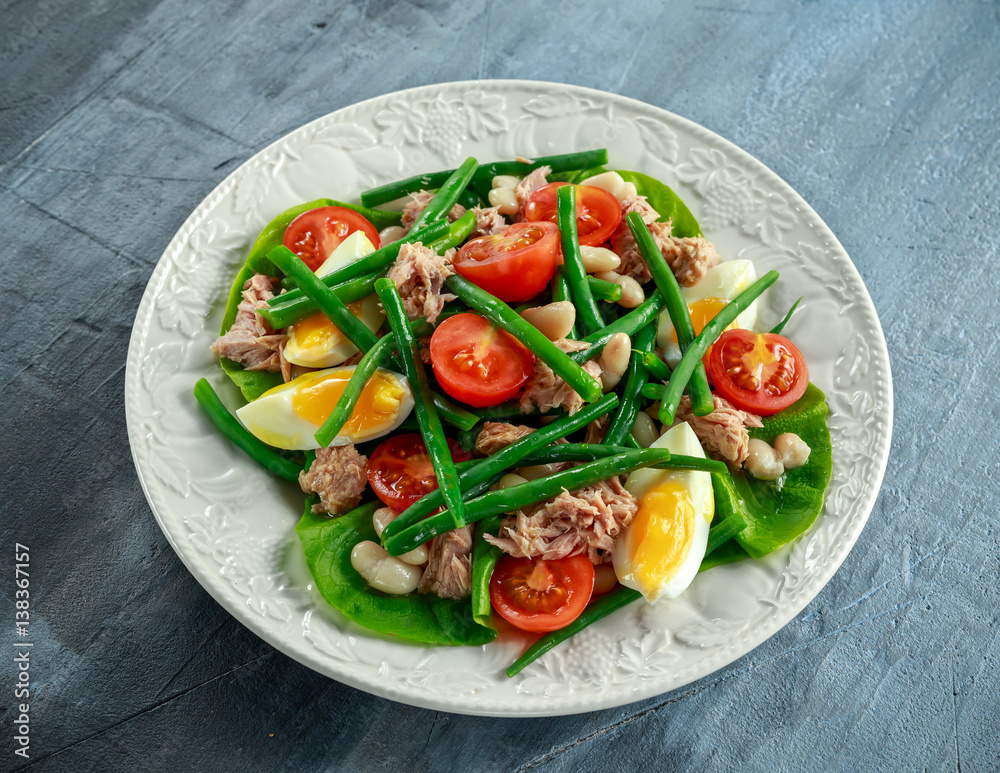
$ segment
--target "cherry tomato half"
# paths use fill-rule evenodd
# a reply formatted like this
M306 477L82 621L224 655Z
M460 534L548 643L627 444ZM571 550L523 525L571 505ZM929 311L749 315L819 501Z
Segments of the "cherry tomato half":
M723 333L709 352L707 366L716 391L737 408L763 416L773 415L790 406L802 396L809 382L808 368L801 352L785 337L769 333L760 334L741 329L732 329Z
M431 366L441 387L452 397L471 406L479 408L497 405L514 397L531 374L535 363L535 356L513 336L476 314L462 313L448 318L435 329L430 342Z
M469 241L459 251L453 261L454 268L461 275L483 289L508 303L527 300L546 288L555 271L559 249L559 230L553 223L536 223L517 223L510 226L503 233L483 236Z
M298 256L315 272L338 246L353 232L361 230L377 250L381 246L377 228L362 215L348 208L335 206L328 206L307 211L297 217L287 226L282 243Z
M412 433L392 437L380 444L369 457L367 468L367 478L374 492L383 503L400 513L428 493L438 487L431 460L420 434ZM470 454L462 449L456 442L449 438L448 443L454 461L466 461L472 458Z
M522 630L536 632L545 632L561 629L573 622L583 611L592 595L595 574L593 565L586 555L579 555L553 560L518 558L505 555L498 561L490 580L490 596L493 607L501 617Z
M576 204L577 226L579 243L584 246L598 246L607 241L618 226L621 220L621 207L614 195L598 187L582 185L576 186ZM557 189L570 183L556 182L542 187L532 196L525 208L525 219L530 222L546 221L557 223Z

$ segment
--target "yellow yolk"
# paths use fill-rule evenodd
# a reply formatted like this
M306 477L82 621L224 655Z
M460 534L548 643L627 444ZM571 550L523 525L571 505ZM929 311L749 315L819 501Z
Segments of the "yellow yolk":
M715 297L708 297L694 302L688 307L695 335L699 335L704 328L730 301ZM672 340L676 343L678 338L675 329L671 333ZM734 322L727 326L726 330L738 327L739 326Z
M343 333L321 312L317 312L300 320L293 325L299 346L302 350L317 349L328 350L345 340ZM362 306L359 300L348 305L348 309L356 317L360 317L362 310Z
M650 490L642 499L637 513L629 527L641 538L631 540L629 547L629 557L634 577L640 586L640 590L656 588L675 575L687 557L694 537L696 513L687 487L678 481L668 480Z
M363 435L395 421L398 416L401 403L406 391L392 375L377 370L366 384L349 419L341 432L350 435ZM292 397L292 410L301 418L318 426L322 425L333 410L344 391L353 372L345 370L329 374L297 389Z

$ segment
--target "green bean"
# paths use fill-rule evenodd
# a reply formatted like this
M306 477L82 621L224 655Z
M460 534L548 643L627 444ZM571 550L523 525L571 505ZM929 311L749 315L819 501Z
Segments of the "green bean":
M239 447L252 459L274 474L289 481L296 482L302 467L281 455L253 435L230 413L207 380L201 377L194 386L194 396L218 429L231 441Z
M577 310L577 317L585 334L592 334L605 327L605 322L591 292L583 262L577 235L576 188L572 185L565 185L557 189L557 223L559 227L564 264L562 268L568 280L572 297Z
M401 248L405 244L419 241L425 244L449 235L450 227L447 222L439 221L419 230L413 229L402 238L376 250L372 253L342 267L321 278L328 287L340 285L354 278L387 268L395 261ZM271 307L281 306L303 297L304 293L298 288L294 278L286 277L281 284L285 287L285 280L295 287L287 292L268 301Z
M603 280L591 275L587 275L587 280L592 296L597 300L614 303L621 299L622 293L622 286L613 282Z
M673 272L664 259L649 230L638 212L633 212L626 216L627 223L651 274L654 282L666 302L666 307L676 332L681 352L686 352L695 336L689 309L682 295L680 286ZM688 386L694 415L703 416L711 413L714 409L714 402L703 363L699 362L695 366Z
M501 516L494 516L480 523L476 530L473 552L470 588L473 617L478 623L492 627L492 609L489 590L490 579L497 562L502 554L501 550L485 540L484 534L496 535L499 530L501 522Z
M449 213L467 187L478 166L478 162L475 158L470 156L444 181L434 196L414 222L411 228L415 229L443 218Z
M653 351L649 351L641 353L641 358L650 375L656 379L665 382L671 377L672 372L667 364Z
M623 389L621 405L606 429L603 442L612 445L621 443L631 432L640 408L641 389L648 379L648 372L640 356L632 356L627 367L625 382ZM639 351L645 353L652 347L656 337L656 327L654 323L650 323L641 330L636 337L636 345Z
M446 503L453 528L464 525L464 511L458 478L437 410L434 405L426 373L400 297L394 282L384 277L376 282L376 291L385 311L400 352L403 368L413 390L415 403L414 408L428 455L431 460L437 481Z
M603 394L602 385L555 345L536 328L526 321L509 306L459 275L453 275L446 280L447 287L471 308L501 328L512 334L547 365L587 402L593 402Z
M473 185L478 188L477 183L484 183L487 191L493 177L499 175L510 175L523 176L535 169L548 164L556 172L587 168L593 166L599 166L607 163L607 149L603 149L544 157L539 157L528 163L513 161L494 162L481 165L473 176ZM361 202L368 207L372 207L398 199L405 195L419 190L439 188L455 170L448 170L439 172L418 175L371 189L361 194Z
M477 207L484 205L484 201L473 187L469 186L462 192L457 202L468 210Z
M441 419L460 430L468 431L479 421L479 417L474 413L470 412L448 398L432 389L431 394L434 405Z
M550 446L528 455L518 462L519 467L570 461L591 461L612 456L617 456L635 449L621 445L574 443L564 443ZM724 462L701 457L672 454L668 461L650 466L657 469L672 470L687 470L720 473L727 472L728 468Z
M447 250L460 246L467 238L475 226L475 215L471 211L466 213L451 224L447 234L441 238L434 241L427 246L438 255L443 255Z
M274 329L280 329L288 326L313 313L319 311L316 305L307 295L301 294L286 303L268 307L258 310L258 314L268 322ZM386 274L385 269L356 278L330 288L344 304L348 304L370 295L374 292L374 282Z
M711 527L708 537L705 554L706 556L710 554L728 540L745 529L748 525L742 515L735 513Z
M284 246L278 246L268 254L268 259L280 270L287 275L293 277L306 295L311 298L328 319L362 352L367 352L379 339L358 317L354 316L333 290L325 285L297 255Z
M668 461L671 455L667 449L646 449L626 452L618 456L600 459L539 479L488 493L467 503L468 523L522 508L557 495L564 489L571 491L615 475L626 474L641 467L646 467ZM442 512L428 517L392 536L385 544L386 550L393 555L398 555L419 546L428 540L451 529L451 518L449 512Z
M520 439L486 459L475 461L467 471L463 469L459 477L459 486L465 490L496 474L500 474L517 464L522 458L579 429L613 409L618 403L617 395L609 394L596 403L586 406L572 416L563 416L552 423ZM441 505L443 500L440 490L430 492L402 513L383 531L382 538L388 549L389 538L418 522Z
M608 340L616 333L623 332L633 338L646 325L655 320L664 307L662 296L658 291L654 291L642 304L595 333L582 338L583 342L590 344L588 349L571 353L569 357L576 362L581 363L600 354Z
M640 598L641 594L637 591L623 586L619 587L591 601L581 615L573 622L564 628L545 634L526 650L505 672L511 678L542 655L580 631L622 607Z
M799 304L804 299L801 297L795 301L782 320L773 328L769 332L773 334L781 334L782 331L791 318Z
M682 357L661 397L660 418L664 424L672 423L677 410L682 393L696 365L700 364L703 356L730 323L770 286L777 280L779 273L773 270L768 272L721 309L715 317L708 322Z
M350 417L363 390L374 373L391 354L395 341L391 334L380 339L362 358L355 367L354 371L331 413L314 436L321 447L327 447L336 437Z
M551 285L551 295L553 302L568 301L572 302L570 287L564 270L562 266L557 266L553 275ZM574 316L574 323L568 336L569 340L578 338L578 331Z

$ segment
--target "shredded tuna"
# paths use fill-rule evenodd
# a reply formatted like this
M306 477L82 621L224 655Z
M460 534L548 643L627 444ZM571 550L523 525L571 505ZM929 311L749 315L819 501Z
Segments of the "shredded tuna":
M571 492L565 491L533 511L505 519L497 537L486 535L485 539L505 552L516 557L555 559L585 553L595 565L608 560L614 548L615 537L632 521L638 509L638 502L622 485L617 476Z
M321 449L316 452L316 457L308 470L299 474L299 485L306 494L314 493L319 495L321 501L312 507L313 512L324 512L336 515L343 513L356 507L360 501L367 484L366 470L367 458L357 452L353 444Z
M509 227L504 216L500 214L497 207L473 207L472 210L476 220L474 228L469 237L473 238L485 235L493 235L503 233Z
M610 420L607 414L592 421L587 425L584 442L588 444L600 444L604 439Z
M707 270L719 263L720 257L712 244L702 237L688 238L669 237L661 247L665 259L673 271L680 285L687 287L692 287L702 280Z
M518 212L516 220L520 222L524 220L524 209L530 199L538 189L547 184L547 176L553 172L550 166L541 166L531 172L522 179L514 189L515 196L518 204Z
M404 207L402 214L402 225L406 232L410 230L413 224L420 216L435 195L427 190L421 190L410 194L410 199ZM446 218L452 223L465 214L465 208L456 203L449 212Z
M409 319L414 320L423 317L433 325L446 302L454 300L456 296L442 292L445 279L455 273L451 261L452 250L441 257L419 242L403 244L387 276L394 281L401 296L404 308Z
M528 379L519 401L519 409L525 413L535 410L544 413L554 408L561 408L571 415L578 411L584 404L584 399L549 368L542 360L537 359L532 373ZM573 340L559 339L553 342L563 351L568 353L588 348L588 344ZM592 358L583 364L583 370L599 381L602 370L600 365Z
M502 450L517 441L533 433L535 429L522 425L515 425L508 423L486 421L475 442L475 447L477 451L486 456L490 456Z
M706 416L696 416L692 414L690 398L686 395L681 398L676 416L677 421L686 421L690 426L708 453L725 461L734 467L738 467L747 459L749 439L748 428L758 428L763 426L759 416L738 409L718 395L713 395L714 403L714 411Z
M431 540L429 550L429 559L417 589L422 593L433 593L445 599L460 599L468 596L470 591L471 575L472 531L470 526L465 526L450 531Z
M633 196L622 201L622 221L611 238L611 246L621 259L621 264L617 272L634 278L642 284L652 278L645 261L625 220L626 215L632 212L638 212L652 235L655 242L662 252L671 232L671 222L657 222L659 214L648 202L645 196Z
M430 340L431 340L430 336L426 336L417 339L419 349L419 353L422 361L425 365L431 365Z
M243 285L242 296L233 324L229 330L212 344L211 349L221 356L241 364L245 370L281 372L285 381L290 379L290 366L283 356L283 349L288 335L277 333L256 311L265 308L268 300L274 297L274 287L277 281L261 274L255 274Z

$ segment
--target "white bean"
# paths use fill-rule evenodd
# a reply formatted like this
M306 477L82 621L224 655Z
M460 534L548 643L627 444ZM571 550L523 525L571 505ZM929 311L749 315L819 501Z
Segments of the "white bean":
M640 411L637 414L636 419L631 430L631 434L641 448L648 448L658 439L659 433L653 420L647 413Z
M496 208L499 213L505 215L512 215L518 213L518 204L516 196L514 192L511 188L501 187L490 189L488 196L489 203Z
M500 478L490 489L492 491L500 490L528 482L528 479L520 475L513 473L507 473Z
M356 544L351 553L351 565L371 587L391 595L403 595L416 590L423 570L391 556L377 543L366 540Z
M621 263L620 257L611 250L603 247L585 246L581 246L581 251L582 261L584 268L587 273L593 273L610 271L619 267Z
M616 302L625 308L636 308L644 302L645 296L642 286L634 278L622 275L612 271L608 271L595 274L596 278L615 283L622 287L622 293L621 298Z
M397 556L399 560L412 565L421 566L427 562L429 557L429 546L425 543L412 550ZM373 526L376 533L380 538L386 525L395 519L398 514L391 508L385 507L376 510L373 516Z
M381 245L384 246L393 242L397 241L406 235L406 230L402 226L392 225L382 230L379 235Z
M784 433L775 438L774 448L783 463L785 469L793 469L807 463L811 452L810 447L796 433Z
M507 189L514 189L521 182L521 178L513 175L497 175L492 178L491 185L492 189L506 188Z
M753 476L761 480L775 480L784 473L784 465L773 448L763 440L757 439L750 439L748 448L749 452L744 464L748 472Z
M519 469L519 475L527 481L535 480L550 476L559 471L559 463L550 463L523 467Z
M600 188L612 194L617 199L621 200L621 193L625 182L621 175L614 171L609 171L588 178L581 183L581 185Z
M599 358L599 363L602 369L602 383L605 391L609 391L617 385L627 369L631 353L631 338L625 333L616 333L610 337Z
M521 313L522 317L540 331L550 340L554 341L568 336L575 322L576 310L572 302L568 301L558 301L541 306L527 309Z

